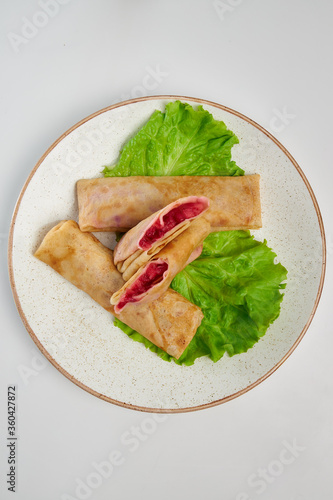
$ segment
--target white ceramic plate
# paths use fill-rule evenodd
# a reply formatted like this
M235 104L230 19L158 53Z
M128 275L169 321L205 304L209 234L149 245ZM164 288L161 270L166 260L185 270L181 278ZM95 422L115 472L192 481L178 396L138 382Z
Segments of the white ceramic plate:
M325 267L325 244L323 226L318 206L310 185L296 162L280 143L261 127L246 117L221 105L198 99L175 96L157 96L127 101L102 110L83 120L68 131L55 142L36 165L24 186L16 206L11 227L9 249L9 266L11 283L16 304L27 330L46 357L68 378L91 393L108 401L135 409L151 411L189 411L222 403L247 391L269 376L292 352L307 330L319 301L323 283ZM216 119L221 120L239 137L240 144L233 147L233 159L249 174L260 173L261 179L263 229L253 232L258 239L265 238L289 273L280 315L261 340L248 352L231 358L226 355L215 365L209 358L200 358L190 367L165 362L142 345L133 341L113 325L111 316L83 292L77 289L43 263L34 258L33 254L47 231L61 219L78 219L75 186L77 179L99 177L103 166L115 162L123 145L149 118L155 109L164 110L166 103L177 98L193 105L202 104ZM99 238L106 244L113 245L113 234L104 234Z

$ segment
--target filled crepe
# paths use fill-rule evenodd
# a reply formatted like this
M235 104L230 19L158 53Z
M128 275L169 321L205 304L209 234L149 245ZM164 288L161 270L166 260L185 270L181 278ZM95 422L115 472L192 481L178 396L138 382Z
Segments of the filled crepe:
M114 266L112 252L91 234L81 232L75 221L61 221L47 233L35 254L37 258L50 266L74 285L88 294L105 309L169 354L178 359L192 339L203 318L200 308L188 301L184 297L170 289L156 300L148 304L128 304L124 310L117 314L110 303L111 295L123 286L124 282L120 274Z
M81 231L126 231L164 207L180 198L191 196L204 196L210 199L210 207L205 216L210 223L213 231L240 229L257 229L261 227L261 216L259 175L247 175L234 177L222 176L137 176L100 178L88 180L78 180L77 185L77 190L79 210L79 223Z
M210 232L210 225L204 218L199 218L193 222L185 231L171 241L146 264L142 267L125 283L121 289L114 294L111 299L111 303L115 306L116 313L126 309L129 303L147 303L157 299L167 290L173 279L180 271L182 271L189 261L193 259L193 252L199 247Z
M139 268L147 262L170 242L188 228L200 217L206 212L209 206L209 200L205 197L199 197L192 196L176 200L138 224L126 233L117 245L114 252L114 262L118 269L122 274L125 281L129 280ZM202 242L203 238L199 238L197 245ZM192 251L197 248L193 246Z

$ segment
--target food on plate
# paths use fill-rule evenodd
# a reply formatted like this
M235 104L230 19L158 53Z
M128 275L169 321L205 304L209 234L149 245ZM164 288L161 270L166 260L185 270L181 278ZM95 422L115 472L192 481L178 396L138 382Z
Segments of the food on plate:
M123 236L117 245L114 251L114 262L118 269L122 274L125 281L129 280L137 270L161 250L167 244L184 231L206 212L209 206L209 200L204 197L197 197L192 196L179 199L163 208L154 214L140 222ZM201 244L203 239L199 238L197 245Z
M121 289L114 293L111 298L111 302L115 307L116 314L126 309L130 303L141 303L150 302L157 299L167 290L173 279L177 274L185 268L193 252L199 247L210 232L210 224L202 217L191 222L190 226L175 238L173 239L157 253L143 266L123 285Z
M111 297L114 292L123 286L124 282L120 274L113 264L113 252L107 248L91 234L81 232L76 222L71 220L60 222L47 233L35 254L37 258L50 266L71 283L88 294L105 309L134 330L141 334L156 346L175 358L179 358L192 339L203 317L201 309L176 292L170 289L156 300L148 304L129 304L124 310L117 314L110 302Z
M247 175L231 158L231 148L239 142L236 135L201 106L195 107L176 101L166 104L164 112L156 110L147 122L123 147L116 165L106 166L103 171L104 178L79 180L77 186L80 231L75 222L65 222L43 242L37 254L71 282L88 293L107 310L115 315L114 323L131 338L142 343L161 358L182 365L192 365L198 357L207 356L216 363L226 352L231 356L245 352L263 336L269 326L279 315L287 273L265 241L256 241L248 230L261 228L260 175ZM188 197L209 198L210 207L187 227L183 220L171 236L176 239L171 243L168 232L149 249L138 245L148 226L144 219L157 220L154 214L170 204L177 204L178 199ZM167 291L150 303L129 302L117 313L109 301L119 289L129 289L151 258L155 267L151 274L159 279L170 270L176 274ZM89 233L91 231L129 231L121 239L114 255ZM188 242L175 247L199 221L208 221L212 232L195 247ZM160 282L141 291L143 300L149 300L168 283L166 275ZM60 235L59 246L56 235L58 230Z
M260 175L232 176L137 176L113 177L78 180L77 185L77 191L79 210L79 223L81 231L126 231L164 207L180 198L191 196L206 197L210 200L210 206L205 216L210 223L213 231L249 229L257 229L261 227L260 181Z

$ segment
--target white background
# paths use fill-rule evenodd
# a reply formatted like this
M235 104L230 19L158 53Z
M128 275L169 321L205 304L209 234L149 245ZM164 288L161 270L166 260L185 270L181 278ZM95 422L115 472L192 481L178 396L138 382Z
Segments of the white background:
M333 496L332 472L333 458L332 279L333 227L328 213L332 210L332 88L333 4L328 0L228 0L217 2L210 0L117 0L53 0L42 0L2 0L1 5L1 179L0 190L1 296L0 487L0 499L15 498L19 500L140 499L285 500L331 500ZM323 296L310 328L296 351L271 377L251 391L227 404L197 412L162 416L157 423L152 415L129 410L103 402L75 386L42 357L24 327L14 305L8 279L6 258L9 224L16 200L28 175L44 151L68 128L91 113L130 96L173 94L193 96L215 101L240 111L270 130L294 156L312 185L323 214L327 238L328 266ZM6 440L7 385L17 384L17 426L18 432L16 493L8 492L5 475L8 471ZM103 477L95 471L115 451L119 451L115 468L104 463Z

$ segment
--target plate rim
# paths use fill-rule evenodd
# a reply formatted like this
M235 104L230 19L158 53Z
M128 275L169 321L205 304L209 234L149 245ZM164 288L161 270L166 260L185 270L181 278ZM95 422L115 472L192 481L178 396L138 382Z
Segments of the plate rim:
M15 304L24 326L34 342L42 353L61 374L87 392L107 402L126 408L149 413L185 413L213 407L227 402L238 397L256 387L270 376L281 366L297 347L303 338L311 323L317 309L322 293L326 270L326 240L323 220L317 200L312 188L303 171L294 158L289 152L272 134L259 124L245 115L233 109L213 101L194 97L175 95L155 95L135 98L119 102L103 108L87 116L68 129L56 140L50 146L37 162L24 183L15 205L10 225L8 243L8 268L10 284ZM152 100L179 100L183 102L190 101L203 105L208 105L221 109L242 119L263 133L278 146L291 162L302 179L309 193L316 212L320 230L322 246L322 257L321 274L316 297L312 310L307 321L297 339L285 355L266 373L254 382L241 390L217 400L192 407L176 408L154 408L136 405L116 400L98 392L82 383L62 367L50 354L41 343L31 327L22 308L16 288L13 265L13 240L16 220L22 199L28 186L37 170L53 149L67 136L82 125L99 115L114 109L132 104Z

